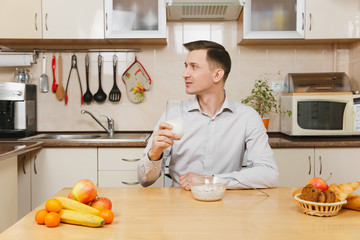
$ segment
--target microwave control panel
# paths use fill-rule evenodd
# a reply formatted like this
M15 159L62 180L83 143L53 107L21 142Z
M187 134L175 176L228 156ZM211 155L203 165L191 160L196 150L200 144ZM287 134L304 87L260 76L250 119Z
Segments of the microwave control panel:
M354 112L355 114L354 123L353 127L354 125L353 131L356 132L360 132L360 98L354 98Z

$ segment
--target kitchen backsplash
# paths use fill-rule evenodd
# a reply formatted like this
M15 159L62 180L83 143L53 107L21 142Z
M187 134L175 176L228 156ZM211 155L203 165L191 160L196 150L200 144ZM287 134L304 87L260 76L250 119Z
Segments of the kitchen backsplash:
M360 79L360 43L350 44L300 45L237 45L237 21L231 21L227 22L168 22L168 32L167 45L152 45L116 46L116 48L141 48L140 52L136 53L137 59L142 63L152 80L151 89L145 93L145 101L135 104L129 101L124 84L121 79L121 75L134 60L135 53L116 53L118 57L118 67L117 82L122 94L120 102L114 103L107 100L103 103L93 102L89 104L80 105L80 88L75 74L73 71L68 90L69 102L65 107L64 101L58 101L55 94L51 92L52 75L51 60L53 53L46 53L47 59L47 74L49 78L50 92L41 94L38 87L38 131L104 131L92 118L87 115L83 115L79 112L83 109L91 112L105 123L105 119L99 114L111 116L115 121L115 131L151 131L165 108L166 99L186 99L193 96L186 95L182 75L184 68L184 62L187 52L182 45L185 42L203 39L215 41L224 45L231 55L232 61L232 69L226 84L226 90L228 95L235 100L241 101L249 94L255 80L265 73L270 73L273 81L283 81L288 72L324 72L341 71L346 72L355 84L356 90ZM113 85L112 53L100 53L104 58L102 80L102 87L108 95ZM93 95L98 89L97 53L90 53L90 88ZM71 57L73 53L64 52L60 54L63 60L63 83L65 88L71 65ZM84 94L86 90L85 69L85 53L76 53L83 90ZM1 67L0 72L0 81L14 81L15 67ZM36 63L30 69L33 76L33 83L39 85L39 80L41 73L41 61L42 53ZM280 129L280 117L271 113L269 131L277 133ZM56 69L56 78L58 81L58 69ZM59 52L53 54L58 58ZM280 75L276 74L280 71Z

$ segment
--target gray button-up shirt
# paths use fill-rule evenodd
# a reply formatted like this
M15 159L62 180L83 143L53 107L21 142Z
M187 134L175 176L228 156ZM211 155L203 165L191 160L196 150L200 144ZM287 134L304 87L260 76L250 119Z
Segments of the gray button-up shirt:
M140 183L144 186L148 186L156 181L164 167L166 158L170 157L169 164L169 172L173 180L173 186L180 187L178 177L188 172L193 172L204 175L212 175L235 178L228 185L228 189L247 188L251 187L260 188L276 187L278 179L278 170L275 162L273 158L273 152L269 145L266 130L258 113L253 109L238 102L233 101L226 96L222 107L212 118L201 111L196 96L194 98L183 101L184 115L184 134L180 140L174 141L174 145L164 150L162 159L155 161L151 161L147 154L152 144L152 135L150 138L143 156L138 165L138 178ZM247 149L247 167L243 169L244 154ZM155 127L156 131L160 123L165 121L164 113Z

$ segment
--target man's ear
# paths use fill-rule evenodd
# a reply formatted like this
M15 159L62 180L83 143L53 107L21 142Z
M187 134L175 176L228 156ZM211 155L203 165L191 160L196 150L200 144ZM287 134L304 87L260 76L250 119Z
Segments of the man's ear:
M224 70L220 68L216 68L214 72L213 79L214 83L217 83L222 80L222 79L224 75Z

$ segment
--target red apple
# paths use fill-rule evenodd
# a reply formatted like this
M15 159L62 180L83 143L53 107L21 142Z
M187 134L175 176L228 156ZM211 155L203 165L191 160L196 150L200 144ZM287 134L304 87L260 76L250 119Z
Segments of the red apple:
M74 199L72 193L70 192L67 197L67 198Z
M101 197L96 199L92 202L91 206L101 211L102 210L111 210L112 208L112 201L111 203L110 199L103 197Z
M311 184L315 186L317 188L323 191L326 191L328 188L328 184L323 179L316 177L315 177L311 179L307 182L307 184Z
M86 204L93 201L96 198L97 194L97 190L95 186L91 181L87 179L83 179L76 183L73 188L71 193L72 193L73 198L78 201Z

